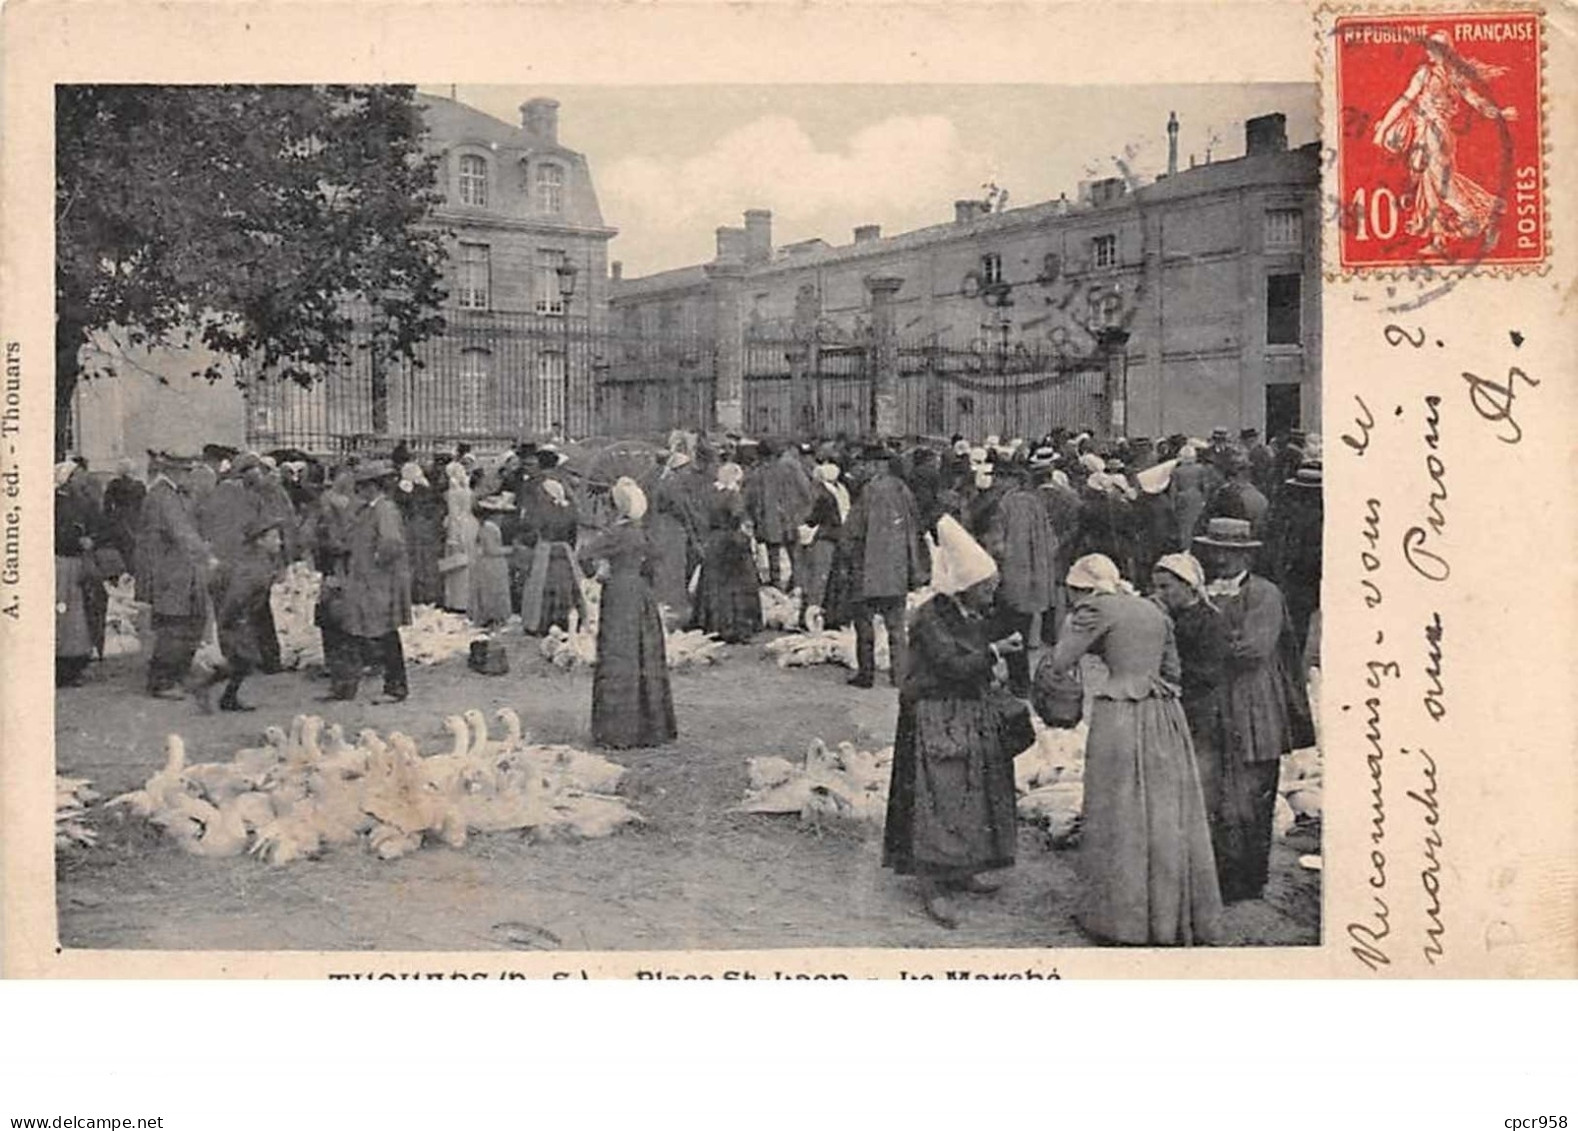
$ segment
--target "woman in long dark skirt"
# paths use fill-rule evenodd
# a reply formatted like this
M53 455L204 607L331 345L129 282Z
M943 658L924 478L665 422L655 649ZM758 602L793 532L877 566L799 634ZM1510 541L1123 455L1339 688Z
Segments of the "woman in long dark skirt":
M1078 921L1087 933L1104 942L1133 945L1196 945L1213 941L1221 903L1208 819L1188 723L1178 697L1179 664L1173 622L1155 604L1132 593L1109 557L1091 554L1076 560L1066 578L1073 604L1049 661L1057 671L1073 667L1087 651L1102 658L1109 673L1091 702L1085 758L1082 835L1078 864L1082 890Z
M531 635L546 635L552 626L568 629L572 612L584 623L586 612L574 550L579 528L579 511L561 481L546 476L537 487L542 497L534 508L533 521L536 543L532 550L531 567L522 592L521 609L523 631Z
M647 510L646 496L632 480L621 479L611 492L618 516L610 528L592 540L582 551L582 560L597 563L597 574L603 584L592 697L591 731L594 743L604 748L654 747L673 741L678 733L667 666L663 626L652 586L656 552L641 521Z
M1231 744L1231 720L1222 690L1229 679L1229 627L1218 608L1205 595L1205 570L1191 553L1174 553L1160 558L1151 576L1153 596L1168 611L1174 626L1180 669L1181 701L1191 736L1209 823L1220 890L1230 899L1233 888L1231 861L1243 855L1244 846L1235 826L1221 820L1225 798L1233 796L1239 772L1237 763L1226 756Z
M940 593L918 608L910 625L910 660L902 683L884 838L884 865L903 875L918 876L923 908L937 924L951 928L958 924L957 910L947 900L952 893L988 894L998 887L978 874L1014 864L1016 840L1016 799L1012 760L1001 747L997 709L988 696L996 660L1024 647L1018 634L993 642L987 617L999 579L994 561L951 515L940 517L932 584Z
M730 643L746 643L762 626L758 576L747 525L747 508L741 489L745 475L738 464L726 463L719 467L714 492L708 506L708 531L692 620L693 625Z
M435 492L421 467L413 461L401 466L399 484L391 497L401 512L405 525L406 542L412 581L412 599L414 604L439 604L442 598L444 586L437 566L443 551L446 506L443 497Z
M690 457L681 450L670 455L665 466L653 483L651 494L651 513L648 523L650 533L659 550L655 589L660 603L667 606L676 623L685 623L690 617L691 598L688 587L693 543L700 541L701 532L695 528L689 485L683 471L691 462Z

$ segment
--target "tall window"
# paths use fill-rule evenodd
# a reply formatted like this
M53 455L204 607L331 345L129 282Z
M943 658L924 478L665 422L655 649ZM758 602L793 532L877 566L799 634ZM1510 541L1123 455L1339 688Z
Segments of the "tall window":
M563 167L553 164L543 164L536 167L536 184L538 211L545 214L557 214L562 212L563 198Z
M981 276L983 285L992 285L1002 282L1002 263L1000 253L986 253L981 258Z
M1266 301L1266 341L1268 345L1299 345L1301 341L1301 276L1297 274L1275 274L1267 277Z
M455 298L458 306L468 309L487 310L490 304L490 250L486 244L460 243L456 274Z
M537 360L537 380L533 402L535 427L540 430L546 430L557 424L562 429L566 425L564 386L566 373L565 354L556 351L539 353Z
M485 349L469 348L461 351L461 364L455 405L456 431L465 434L476 434L486 430L491 368L491 356Z
M538 249L535 258L535 271L534 308L537 313L558 315L565 313L565 305L561 291L558 270L566 261L566 253L555 249Z
M1118 262L1116 234L1105 234L1093 238L1091 242L1092 256L1092 265L1097 268L1108 268L1116 266Z
M1265 214L1264 243L1267 248L1298 248L1302 246L1303 232L1303 219L1302 210L1295 208L1268 209Z
M475 155L462 155L459 160L459 197L462 204L484 208L487 204L487 164L483 157Z

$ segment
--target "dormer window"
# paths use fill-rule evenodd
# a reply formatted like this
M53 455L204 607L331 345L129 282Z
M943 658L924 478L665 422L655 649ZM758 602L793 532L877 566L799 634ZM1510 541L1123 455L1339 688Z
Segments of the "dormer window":
M537 167L535 177L538 212L546 214L560 214L563 208L563 167L553 164L542 164Z
M486 158L476 155L464 155L459 158L458 169L458 186L460 202L464 205L479 207L487 207L487 183L488 179Z

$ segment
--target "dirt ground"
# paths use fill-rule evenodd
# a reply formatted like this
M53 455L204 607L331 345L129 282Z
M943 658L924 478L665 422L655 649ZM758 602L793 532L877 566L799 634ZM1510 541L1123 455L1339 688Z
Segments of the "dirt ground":
M1072 851L1052 851L1033 828L1021 828L1019 860L998 896L971 900L958 930L945 931L920 915L909 884L880 868L880 832L810 831L794 817L731 813L746 787L745 759L771 753L797 759L813 736L870 748L891 744L897 702L893 691L850 689L839 667L779 670L757 645L731 647L719 666L675 674L673 684L682 738L669 748L615 754L630 770L621 789L648 823L600 841L537 844L511 834L476 837L461 851L435 846L387 864L353 849L274 869L251 858L207 860L187 856L138 819L96 813L101 845L57 853L60 940L65 947L244 950L630 950L837 947L1052 947L1088 945L1071 918L1077 889ZM262 727L306 711L356 729L405 730L430 753L447 746L439 721L453 711L513 706L540 740L587 745L591 676L555 670L518 636L510 641L513 673L496 679L470 673L461 660L411 669L411 697L398 706L314 702L324 683L299 672L253 679L243 694L260 708L255 714L200 716L189 703L151 700L140 693L144 663L135 655L95 664L84 686L57 694L56 753L59 773L88 778L105 797L137 787L162 763L162 739L173 730L185 736L191 761L227 759L236 748L256 744ZM1228 909L1226 942L1253 945L1314 945L1319 941L1320 876L1297 865L1298 848L1278 842L1265 899Z

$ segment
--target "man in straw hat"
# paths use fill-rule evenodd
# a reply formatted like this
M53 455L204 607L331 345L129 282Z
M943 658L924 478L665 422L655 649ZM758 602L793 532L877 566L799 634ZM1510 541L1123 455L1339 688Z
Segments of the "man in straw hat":
M1274 583L1251 572L1251 563L1261 546L1245 519L1219 517L1208 520L1205 532L1193 540L1209 578L1203 593L1220 611L1227 640L1227 676L1219 691L1226 720L1220 771L1206 800L1223 902L1258 899L1267 880L1279 763L1282 755L1313 743L1310 709L1295 641L1282 594Z
M997 709L990 695L996 661L1021 653L1024 645L1019 633L993 640L989 616L999 576L993 559L950 514L939 518L933 582L938 594L915 611L911 654L901 685L888 806L884 831L884 866L919 879L923 909L939 926L956 927L959 913L948 898L956 893L990 894L997 885L980 877L980 873L1012 866L1015 858L1016 822L1012 752L1003 750Z
M204 632L208 612L207 577L219 563L199 533L187 487L199 461L194 457L150 453L150 469L153 475L141 512L136 555L136 591L138 599L151 607L154 639L149 661L146 690L155 698L181 699L183 683L196 690L190 669Z
M400 514L385 492L396 471L387 462L374 460L358 466L353 473L355 500L348 531L348 554L343 624L348 646L331 662L331 699L348 700L356 696L364 664L377 666L383 671L383 698L377 702L391 703L405 700L409 690L399 629L411 621L410 578Z

